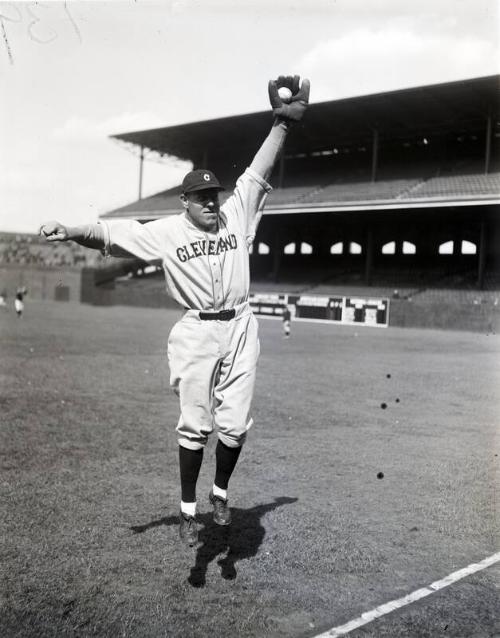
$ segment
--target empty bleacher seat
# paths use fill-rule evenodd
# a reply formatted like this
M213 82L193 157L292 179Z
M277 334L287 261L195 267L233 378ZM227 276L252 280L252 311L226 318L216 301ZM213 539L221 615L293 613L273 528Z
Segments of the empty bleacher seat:
M409 194L409 197L444 197L469 196L500 195L500 173L494 173L492 174L483 174L434 177L422 183Z
M376 182L358 182L339 184L341 183L330 184L315 192L310 195L303 198L304 203L342 202L388 200L395 199L419 183L420 179L404 179L400 180L391 180Z

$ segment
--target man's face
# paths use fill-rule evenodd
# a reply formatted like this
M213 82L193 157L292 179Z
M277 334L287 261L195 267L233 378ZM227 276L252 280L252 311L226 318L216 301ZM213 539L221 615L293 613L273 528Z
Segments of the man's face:
M209 188L181 195L181 200L188 216L195 225L202 230L212 232L217 230L218 226L218 218L220 209L219 198L219 191L215 188Z

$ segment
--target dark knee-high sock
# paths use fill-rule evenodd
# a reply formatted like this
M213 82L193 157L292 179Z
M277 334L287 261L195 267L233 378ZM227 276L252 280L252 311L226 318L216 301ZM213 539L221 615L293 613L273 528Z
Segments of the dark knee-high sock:
M196 486L203 458L203 448L198 450L191 450L179 445L179 458L181 489L181 497L183 502L192 503L196 501Z
M227 489L229 480L233 472L242 448L241 447L233 448L226 445L219 440L216 447L216 472L214 484L221 489Z

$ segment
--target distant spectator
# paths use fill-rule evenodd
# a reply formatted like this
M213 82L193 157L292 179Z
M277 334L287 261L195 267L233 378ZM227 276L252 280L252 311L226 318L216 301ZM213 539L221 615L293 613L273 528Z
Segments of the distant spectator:
M290 337L291 325L291 312L289 306L284 306L283 313L282 312L283 329L283 333L285 338L289 338Z
M23 316L22 315L24 310L24 297L27 293L27 289L25 287L21 287L17 289L17 290L14 302L16 313L19 318Z
M4 290L3 289L0 293L0 307L4 308L8 305L6 304L7 298L7 292Z
M400 297L399 291L396 288L393 292L392 297L394 299L399 299Z

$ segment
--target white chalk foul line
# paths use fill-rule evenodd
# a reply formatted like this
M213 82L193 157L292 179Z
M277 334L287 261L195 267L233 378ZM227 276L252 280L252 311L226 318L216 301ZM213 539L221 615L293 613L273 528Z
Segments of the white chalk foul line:
M482 570L500 561L500 551L478 563L474 563L447 576L440 580L433 582L429 586L417 590L401 598L388 602L362 614L361 616L343 625L335 627L314 637L317 638L336 638L349 633L355 629L360 627L396 610L434 593L439 590L444 588L465 577Z

